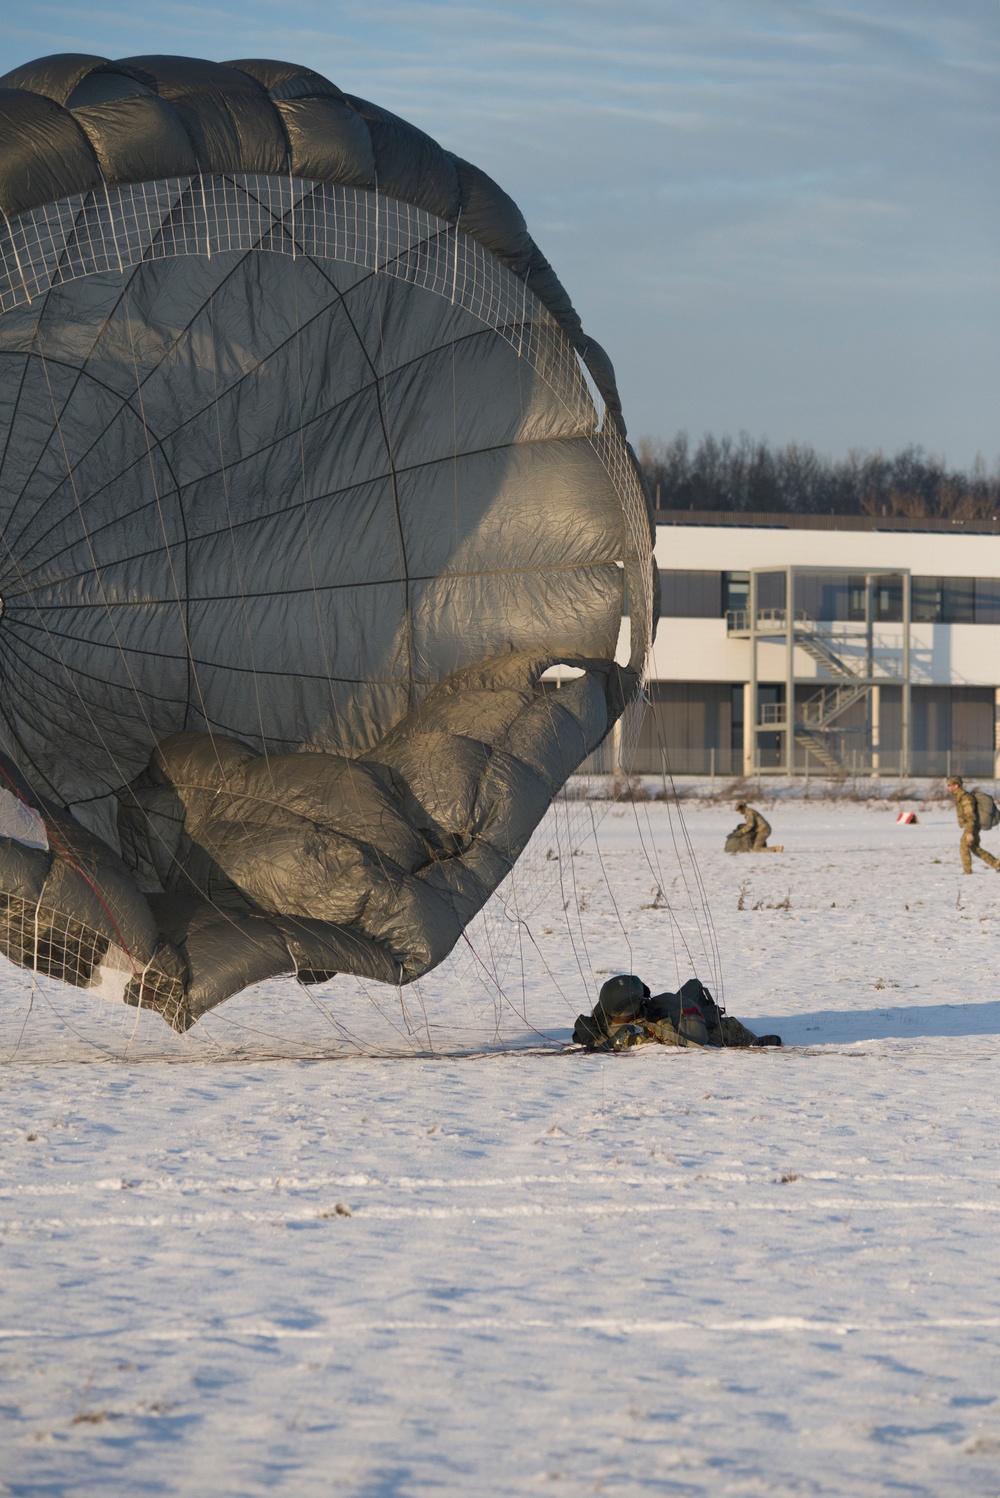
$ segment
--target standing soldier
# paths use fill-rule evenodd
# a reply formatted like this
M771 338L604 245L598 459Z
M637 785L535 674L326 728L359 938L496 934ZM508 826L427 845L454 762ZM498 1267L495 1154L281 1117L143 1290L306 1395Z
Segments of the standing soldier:
M759 812L744 801L737 803L735 809L744 816L744 820L735 830L735 835L745 835L751 845L751 851L783 852L782 847L767 848L767 840L772 830L771 826Z
M981 827L978 803L975 795L964 789L963 780L958 776L950 776L947 782L947 788L955 803L958 822L962 830L960 845L960 856L964 873L972 874L971 856L973 852L993 870L1000 871L1000 861L980 846Z

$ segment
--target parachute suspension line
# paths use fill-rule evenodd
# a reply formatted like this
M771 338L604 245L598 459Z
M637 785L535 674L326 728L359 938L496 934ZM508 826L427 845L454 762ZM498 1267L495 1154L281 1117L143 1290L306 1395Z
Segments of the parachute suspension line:
M460 225L462 213L461 207L459 207L458 215L453 226L453 261L451 295L451 305L455 306L458 276L459 240Z
M669 755L658 719L656 729L661 761L661 769L664 799L668 812L668 822L675 853L691 911L694 917L704 956L717 988L720 1007L724 1008L724 983L720 951L705 887L677 793L672 772L669 767ZM675 808L686 852L694 871L700 898L702 914L706 922L715 960L708 953L705 934L698 919L693 897L687 880L685 861L677 845L673 816Z
M297 276L292 276L295 317L293 334L299 421L297 432L299 459L301 508L310 573L310 579L318 637L321 644L331 707L335 716L339 718L339 708L334 686L332 656L321 609L310 518L304 436L305 424L302 382L301 343L301 317ZM388 879L390 872L385 864L383 852L373 844L380 870ZM358 812L361 808L359 788L353 775L349 780ZM377 388L377 372L372 369ZM293 197L290 215L294 208ZM290 190L294 190L290 178Z
M105 201L107 209L109 227L114 224L110 195L107 180L102 170L99 166L104 187ZM118 236L112 233L113 242L120 276L122 280L124 294L124 269Z
M147 463L161 534L186 652L186 674L188 686L184 726L186 730L192 686L196 692L206 724L208 717L206 701L193 651L190 632L190 589L189 566L190 539L181 488L175 481L177 507L184 539L185 584L182 594L167 529L162 497L157 477L145 407L144 395L140 376L133 324L129 301L129 287L122 272L122 301L125 314L139 416L144 439Z
M687 856L694 860L694 854L686 834L686 827L676 794L672 776L669 771L665 748L661 747L661 762L663 766L664 790L664 800L667 806L668 824L676 858L687 900L694 922L701 948L701 954L717 988L722 1003L722 990L719 984L719 971L717 963L709 954L705 932L699 920L694 898L688 881L686 868ZM684 847L683 851L678 845L674 819L675 809L681 826L681 836ZM702 892L701 905L703 916L707 916L707 900ZM667 778L670 782L669 794L666 787Z
M511 882L511 893L514 904L515 928L517 943L520 983L520 1003L523 1012L528 1013L528 1002L523 944L523 923L520 917L519 909L517 880L515 875ZM502 1010L495 1004L494 1011L494 1022L493 1043L502 1046L501 1028ZM499 971L492 929L488 928L487 934L494 971ZM505 915L509 921L509 911L505 900L502 906ZM509 962L503 969L505 981L509 970Z
M37 908L36 906L35 927L35 944L36 948L35 965L30 974L28 1002L20 1029L12 1050L5 1059L9 1063L16 1058L22 1042L28 1022L33 1012L35 995L38 987L36 974L37 962Z
M292 173L291 153L287 150L286 159L290 200L290 206L289 211L291 250L293 265L296 261L297 245L295 230L295 180ZM296 333L298 333L298 316L297 293L296 288Z
M484 933L485 940L489 951L491 979L498 993L502 992L501 976L501 968L494 942L495 926L486 922ZM499 1040L501 1010L495 1006L494 1011L494 1037ZM481 966L486 967L473 945L471 939L467 939L468 945L472 947ZM506 982L506 968L503 969L502 976ZM524 987L522 970L522 1006Z
M85 359L76 371L76 375L69 393L65 399L63 409L68 409L69 404L83 375L87 363L99 345L118 308L115 306L110 310L94 336L88 349ZM94 436L90 448L85 450L78 462L82 462L84 457L88 456L107 433L117 416L117 411L105 427ZM22 500L41 460L39 458L27 475L23 485L15 501L15 506ZM59 484L55 489L51 490L44 500L32 510L31 519L36 519L42 508L50 502L59 491ZM130 279L136 276L141 268L141 262L136 262L131 268L131 275ZM16 546L20 540L29 521L27 521L24 528L13 538L12 546ZM66 235L66 247L70 242L70 236ZM56 282L53 282L50 291L54 288ZM127 514L117 518L128 518ZM35 340L37 343L37 333ZM127 512L131 514L137 512ZM49 557L50 561L54 558Z
M501 998L528 1029L541 1039L552 1044L559 1044L554 1037L538 1029L530 1023L525 1014L519 1010L506 993L503 988L482 961L464 930L461 936L471 950L476 961L490 979L495 986Z
M151 740L155 742L157 737L135 683L128 660L118 635L107 601L106 591L96 564L92 540L84 519L75 480L74 468L69 462L60 416L55 402L41 335L41 321L35 338L39 351L39 358L44 372L53 410L53 419L63 448L63 452L67 467L67 473L76 504L87 545L91 556L93 571L99 585L111 628L136 701L139 706L149 731ZM70 680L84 710L111 763L123 784L127 782L127 774L124 769L118 762L117 757L106 740L91 710L80 692L73 675L65 666L61 659L61 655L36 603L33 604L40 623L49 640L55 654ZM149 430L142 407L142 397L141 384L138 378L137 364L134 369L140 406L140 416L147 447L147 455L158 509L160 513L161 527L164 532L164 540L166 545L165 525L149 444ZM182 618L182 626L187 646L189 677L192 671L204 709L204 700L197 674L186 626ZM125 308L127 324L133 353L133 361L135 359L134 337L131 326L131 317L128 307L128 288L124 280L123 271L123 285L120 303ZM96 347L100 338L106 330L114 313L114 308L106 319L95 339L91 349ZM231 914L220 909L213 900L213 906L226 920L229 924L236 925L235 921ZM26 580L16 559L8 546L8 551L23 585ZM131 955L122 942L123 949L131 962ZM94 890L97 897L104 903L98 891ZM133 275L138 274L138 264L133 271ZM202 193L204 201L204 183L202 179ZM171 572L174 572L171 558ZM74 388L80 377L79 373ZM109 910L109 917L114 921ZM183 520L183 507L181 507L182 516ZM190 592L187 588L186 595Z
M421 1011L427 1043L429 1053L433 1054L435 1049L430 1027L429 1018L422 991L419 984L414 985L418 1003ZM401 1002L402 1000L402 986L399 990Z
M205 229L205 256L211 262L211 239L205 182L205 178L200 163L196 160L198 171L202 207Z
M315 985L305 984L299 981L299 987L305 994L309 1002L324 1019L338 1037L362 1053L364 1049L363 1042L342 1023L327 1006L322 1003L314 990ZM219 1018L225 1018L224 1014Z
M709 941L714 959L714 979L717 987L719 1008L725 1011L725 988L723 966L720 946L715 928L711 905L698 858L676 790L671 772L670 778L671 787L686 848L690 859L701 901L701 907L707 928ZM660 734L659 724L656 731Z
M517 896L516 868L511 883L511 888L515 907L514 920L518 926L520 942L522 933L526 936L537 955L553 988L559 995L570 1013L574 1007L553 972L535 936L528 918L520 913ZM522 944L521 950L522 978L522 1001L527 1009L527 997L524 988L525 967ZM587 986L571 934L571 947L576 957L585 993ZM497 892L509 917L507 898L501 891Z
M669 918L668 922L676 980L679 988L682 981L677 944L679 939L687 959L688 970L695 973L697 966L690 949L685 932L666 890L666 878L660 860L659 851L650 820L648 803L644 798L642 802L647 836L644 836L639 816L638 802L634 795L629 795L637 833L644 858L655 883L656 892L655 899L660 908L665 908Z
M113 1060L119 1059L109 1045L102 1044L83 1032L55 1007L49 995L37 981L36 975L32 974L33 991L38 993L46 1006L60 1025L69 1030L83 1046L97 1053L102 1059Z
M666 878L661 865L658 850L649 817L648 802L642 801L649 841L648 846L640 824L638 806L635 797L630 797L641 847L648 867L656 882L657 897L669 914L668 928L670 932L676 979L679 988L682 981L677 949L678 936L686 954L689 968L693 972L696 966L684 933L672 904L666 892ZM651 846L655 860L655 869L649 851Z
M216 339L215 298L213 293L207 301L212 344L213 407L220 465L220 474L236 583L239 590L241 611L246 642L262 749L265 759L269 765L268 740L264 724L263 709L246 593L233 522L232 507L218 394L218 360L215 355ZM204 178L201 186L204 193Z
M585 990L592 986L594 978L593 964L587 945L583 923L580 918L582 913L579 891L577 885L575 860L576 852L572 846L574 839L571 819L567 813L568 857L572 888L572 903L568 900L564 903L564 911L566 915L567 927L572 939L572 920L569 910L571 903L579 924L580 941L587 967L590 971L589 981L581 966ZM560 848L560 882L562 885L562 866L563 858L562 845L557 834L557 844Z
M156 736L119 635L86 520L55 399L44 349L44 339L40 335L41 323L39 323L36 340L40 361L49 395L53 418L63 455L72 494L84 541L90 558L93 575L97 583L105 613L133 695L152 738L155 742ZM47 627L43 625L66 675L72 679L72 674L63 662ZM112 765L124 783L126 777L114 754L108 750ZM100 734L104 748L109 749Z
M622 919L621 915L605 865L597 830L597 826L592 803L589 806L593 838L597 850L603 878L607 887L619 926L624 937L629 957L629 969L633 969L633 954L631 941L626 927Z
M85 882L107 915L118 939L121 948L133 969L133 975L137 976L139 972L128 945L109 906L100 891L83 868L74 860L61 840L53 830L48 820L44 819L47 838L63 859ZM16 799L26 806L31 806L15 781L0 764L0 773ZM39 952L38 916L44 893L44 883L36 905L34 920L34 946L33 957L36 970Z
M558 851L554 856L558 866L558 878L561 907L571 951L579 973L584 994L588 994L593 984L594 976L581 922L580 936L587 964L591 970L589 979L585 972L569 912L571 902L567 894L564 873L567 843L563 835L568 832L568 842L571 872L573 880L574 897L576 896L575 877L575 867L572 863L572 830L570 826L569 803L563 795L556 797L552 805L556 847ZM579 901L577 896L574 907L579 918ZM565 821L566 827L561 827L561 821Z
M8 238L13 252L18 275L27 300L30 306L33 301L24 273L16 241L10 221L4 209L0 205L0 214L2 214L7 231Z
M190 540L181 486L175 482L177 505L184 537L185 587L181 595L172 549L169 541L161 494L153 458L129 300L129 288L123 273L121 302L125 313L140 420L144 438L149 472L167 563L178 611L178 616L185 646L187 687L184 726L186 730L192 686L195 690L206 727L210 724L207 702L200 678L190 633L190 579L189 574ZM148 824L173 864L179 867L176 853L167 847L161 832ZM213 909L235 928L238 924L232 914L222 909L215 900L210 900ZM222 759L214 735L210 733L210 738L220 772L225 780ZM241 812L239 822L252 844L254 837ZM150 726L151 735L155 743L157 737Z
M407 694L408 708L411 712L416 704L413 640L410 601L410 581L392 433L381 285L378 280L378 226L379 196L376 183L376 199L375 268L374 285L379 347L379 370L373 370L378 381L380 418L389 466L399 563L402 571L403 595L403 628L408 690Z
M306 467L301 335L302 334L298 279L293 273L294 329L293 335L296 389L299 417L297 435L302 522L304 527L317 635L320 642L329 695L329 702L335 719L339 719L340 712L334 685L332 656L321 607L311 525L311 505ZM289 157L289 187L293 195L290 217L294 261L295 257L294 222L294 188Z
M375 203L374 241L374 257L373 274L377 277L379 269L379 254L380 216L380 197L377 168L373 173L373 192Z
M38 626L47 638L53 653L52 658L61 667L78 699L81 710L87 719L113 767L124 777L113 750L106 740L100 725L80 689L74 673L69 671L62 659L59 648L45 620L37 602L26 588L25 595L31 599L31 605L37 617ZM16 558L11 550L1 527L0 534L10 561L23 585L26 581ZM54 793L59 793L46 774L38 766L22 744L22 750L35 771ZM20 742L13 725L9 725L16 740ZM37 690L37 674L34 679Z

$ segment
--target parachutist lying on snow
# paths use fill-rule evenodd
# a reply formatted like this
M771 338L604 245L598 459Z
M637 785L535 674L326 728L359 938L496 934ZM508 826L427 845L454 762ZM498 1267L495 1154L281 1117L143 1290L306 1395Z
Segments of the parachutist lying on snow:
M620 975L604 984L591 1016L579 1015L573 1033L573 1041L589 1050L619 1051L650 1041L672 1046L761 1047L782 1045L777 1034L757 1037L737 1020L721 1011L708 989L696 978L689 979L677 993L666 992L652 997L648 988L636 975Z

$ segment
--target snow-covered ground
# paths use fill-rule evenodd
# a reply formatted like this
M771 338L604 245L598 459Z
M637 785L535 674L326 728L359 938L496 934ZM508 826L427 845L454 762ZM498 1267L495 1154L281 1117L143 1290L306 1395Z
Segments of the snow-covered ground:
M962 878L951 809L921 805L919 826L897 826L895 806L790 801L771 815L783 855L727 858L719 844L735 820L731 807L686 805L684 827L666 805L612 806L587 841L587 808L557 811L531 850L516 893L524 925L479 922L465 955L401 1003L338 979L305 999L292 983L264 985L178 1039L155 1020L4 971L0 1241L0 1492L28 1495L354 1495L363 1498L551 1492L743 1495L1000 1495L1000 1169L997 1144L1000 879L982 867ZM637 970L655 989L715 966L719 951L730 1012L786 1039L783 1052L637 1051L605 1059L558 1049L608 971ZM464 1027L475 1048L502 1042L505 1053L434 1059L418 1052L459 1046ZM351 1056L351 1035L405 1053L397 1059ZM702 911L685 825L710 902L715 944Z

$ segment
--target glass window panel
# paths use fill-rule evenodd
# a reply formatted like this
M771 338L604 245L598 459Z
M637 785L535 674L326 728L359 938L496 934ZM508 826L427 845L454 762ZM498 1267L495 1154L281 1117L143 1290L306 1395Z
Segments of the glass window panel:
M782 610L785 606L786 575L784 571L757 574L757 607L759 611Z
M723 599L723 612L740 611L748 610L749 604L749 572L731 571L722 573Z
M721 598L721 574L717 571L695 571L665 570L660 572L661 604L661 614L665 617L683 617L718 618L722 615Z
M975 580L971 578L944 578L942 619L947 623L972 623L975 618Z
M940 622L943 617L943 579L939 577L915 576L911 580L911 616L914 622Z
M795 578L796 600L796 609L811 619L819 621L842 621L849 618L850 585L848 579L841 574L803 573Z
M877 576L874 580L875 610L875 620L886 622L901 622L903 600L902 577L898 575Z
M1000 624L1000 579L990 578L976 578L975 583L975 619L977 623Z
M862 576L854 576L850 578L846 618L851 621L865 621L867 616L867 580ZM877 603L877 590L872 599Z

